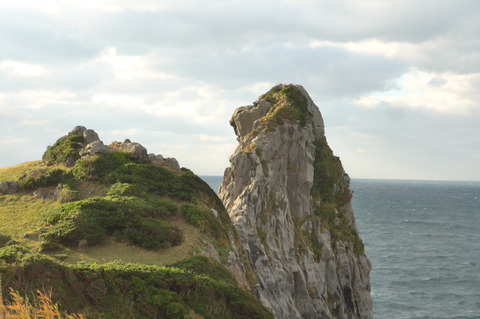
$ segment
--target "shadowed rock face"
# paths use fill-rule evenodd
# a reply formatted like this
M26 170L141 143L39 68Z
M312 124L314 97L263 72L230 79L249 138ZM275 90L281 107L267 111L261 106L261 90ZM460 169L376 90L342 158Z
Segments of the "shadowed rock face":
M303 87L292 85L278 85L262 96L251 106L242 107L236 110L230 122L238 137L239 145L230 159L231 165L226 170L219 194L241 237L243 247L249 254L249 260L258 281L255 291L259 298L277 318L372 318L369 276L371 266L357 232L350 200L349 178L345 173L338 158L333 155L324 137L324 126L321 114Z

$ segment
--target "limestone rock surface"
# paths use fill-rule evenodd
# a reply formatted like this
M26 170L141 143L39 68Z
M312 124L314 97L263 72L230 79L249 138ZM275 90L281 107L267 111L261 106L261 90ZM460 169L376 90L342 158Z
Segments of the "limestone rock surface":
M18 182L16 181L4 181L0 182L0 194L13 194L17 192L18 190Z
M139 143L133 142L129 139L125 139L124 142L119 142L115 141L108 145L105 145L100 139L98 134L93 129L88 129L84 126L76 126L65 136L63 138L74 136L75 137L80 137L81 142L77 142L79 151L75 154L71 154L61 163L67 167L73 167L75 164L78 158L91 156L99 153L103 153L119 151L129 153L130 157L141 161L150 162L155 165L166 167L172 170L180 170L180 166L178 162L175 158L165 157L159 154L149 154L146 148ZM1 191L8 186L6 184L1 186L0 191Z
M175 158L164 158L162 155L158 154L157 155L153 154L148 154L149 158L152 164L169 168L173 170L179 170L180 166L178 162Z
M123 151L129 153L132 158L145 160L148 159L148 153L146 148L140 144L135 142L131 142L128 138L122 143L121 147L121 151Z
M84 149L84 153L86 154L93 155L97 153L108 152L109 150L103 143L103 142L99 140L96 140L86 145Z
M85 140L85 144L90 144L97 141L100 141L98 134L93 130L91 129L86 129L83 133L84 138Z
M261 97L254 105L237 109L230 121L238 137L239 145L230 159L231 166L226 169L219 193L221 199L240 235L243 247L248 252L249 261L258 283L254 290L258 297L278 319L307 318L373 318L369 275L371 267L358 234L351 204L352 193L349 188L349 177L344 171L338 158L334 156L325 139L323 120L319 110L303 87L295 85L278 85Z

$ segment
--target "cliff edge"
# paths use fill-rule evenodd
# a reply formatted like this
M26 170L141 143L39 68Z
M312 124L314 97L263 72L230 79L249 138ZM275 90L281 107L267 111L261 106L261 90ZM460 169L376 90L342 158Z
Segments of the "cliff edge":
M297 85L278 85L262 96L253 105L238 108L234 113L230 122L238 137L239 145L230 159L231 165L225 172L219 195L241 237L242 245L249 255L249 261L258 282L255 291L258 297L276 318L373 318L369 275L371 266L356 228L351 202L352 193L349 187L349 176L344 172L339 158L334 156L326 141L322 116L304 88Z

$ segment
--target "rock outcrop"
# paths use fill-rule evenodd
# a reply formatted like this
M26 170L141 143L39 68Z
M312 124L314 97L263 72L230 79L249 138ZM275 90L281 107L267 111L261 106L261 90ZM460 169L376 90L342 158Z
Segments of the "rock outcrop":
M148 160L149 156L146 148L140 144L135 142L131 142L128 138L123 143L119 142L113 142L107 147L111 150L116 151L120 151L129 153L132 158L142 160Z
M178 162L175 158L164 158L162 155L158 154L156 155L152 153L148 155L150 160L152 164L160 166L168 167L174 170L176 170L180 169L180 166Z
M17 192L18 190L18 182L16 181L4 181L0 182L0 194L13 194Z
M100 140L99 136L94 130L81 126L76 126L65 136L61 137L53 146L47 148L46 157L44 154L44 160L48 165L56 163L63 164L68 167L73 167L79 158L86 157L100 153L114 152L116 151L129 153L130 157L133 159L145 162L149 162L155 165L166 167L173 170L179 170L180 166L178 162L175 158L165 158L159 154L148 154L147 149L140 144L127 139L122 142L115 141L107 146ZM70 150L68 154L58 156L60 152L53 150L56 148L65 148L65 141L71 140ZM51 152L49 154L49 148Z
M333 155L325 139L322 115L302 86L278 85L262 96L251 106L241 107L235 111L231 123L238 137L239 145L230 159L231 165L226 171L219 191L219 195L241 237L243 247L249 253L249 260L258 281L255 291L258 297L277 319L310 318L373 318L369 278L371 265L364 252L363 245L358 235L351 205L352 193L349 188L349 177L344 171L339 159Z

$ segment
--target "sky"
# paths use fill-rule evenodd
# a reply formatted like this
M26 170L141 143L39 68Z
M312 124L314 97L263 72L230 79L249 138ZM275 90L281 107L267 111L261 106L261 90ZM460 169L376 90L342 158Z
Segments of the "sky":
M41 158L46 148L79 124L95 130L105 144L128 138L145 146L149 152L177 159L181 165L200 175L222 175L238 142L229 121L236 107L249 105L277 83L295 83L305 87L323 115L327 139L335 154L339 156L347 173L353 178L423 179L432 180L480 180L480 21L480 1L474 0L206 0L67 0L0 0L0 168Z

